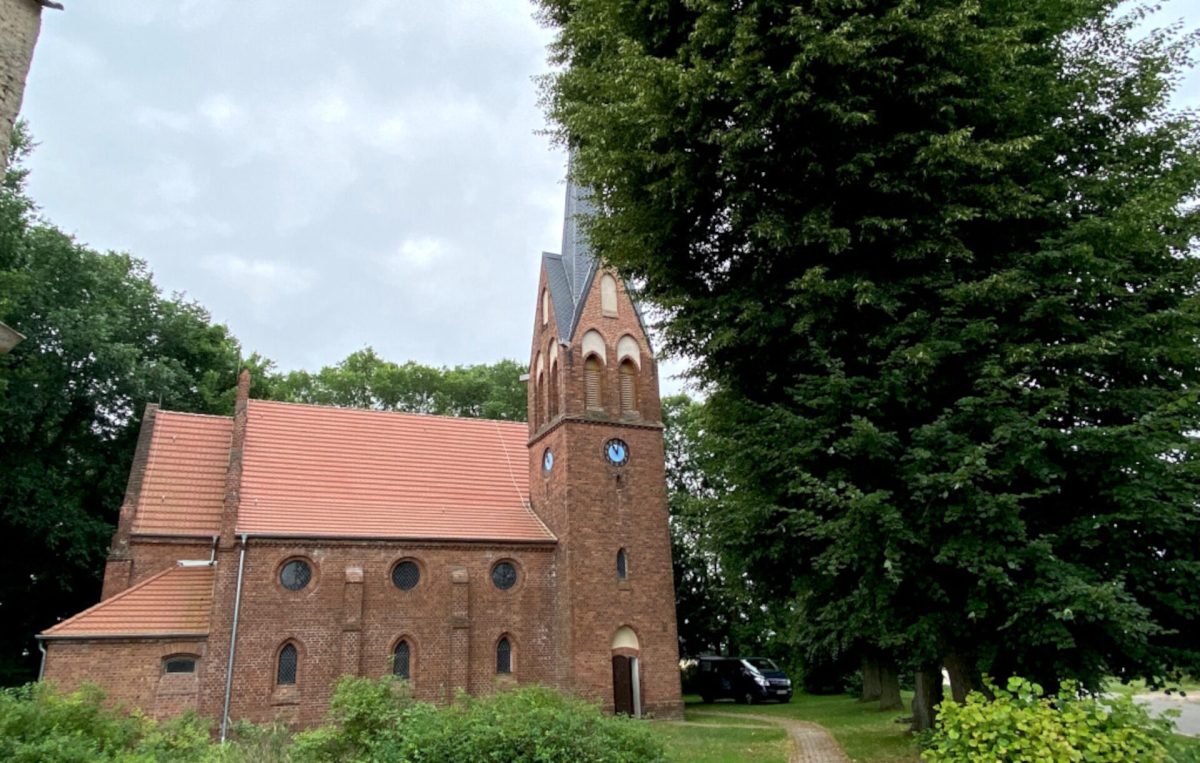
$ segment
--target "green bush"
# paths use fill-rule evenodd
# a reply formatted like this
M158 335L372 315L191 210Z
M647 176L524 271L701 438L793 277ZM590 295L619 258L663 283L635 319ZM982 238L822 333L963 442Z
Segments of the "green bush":
M207 725L191 714L160 725L136 712L131 714L105 706L103 693L95 687L86 687L68 694L59 693L46 684L30 684L22 687L0 690L0 760L16 763L90 763L94 762L149 763L160 761L203 761L210 749Z
M602 715L596 707L544 687L526 687L480 699L463 697L446 709L412 700L403 684L389 677L377 680L347 677L339 681L331 701L327 725L292 736L282 724L259 726L243 722L235 723L226 745L213 743L208 724L191 714L163 723L107 705L101 692L93 687L64 695L41 683L0 691L0 761L22 763L325 763L332 761L384 763L457 763L461 761L489 761L509 763L603 763L664 761L664 752L645 723Z
M455 763L459 761L502 761L506 763L615 763L627 761L662 761L665 753L646 725L624 718L603 716L596 707L544 687L526 687L478 699L462 697L451 707L439 709L427 704L414 702L389 679L344 678L338 683L330 710L330 724L297 736L292 752L296 761L375 761L381 763Z
M1005 689L986 683L995 699L973 691L961 705L949 700L940 704L938 721L921 757L934 763L962 763L986 760L1007 762L1040 761L1099 763L1165 763L1169 761L1200 760L1176 745L1170 720L1151 718L1145 709L1123 696L1105 697L1081 696L1073 683L1065 682L1056 696L1047 697L1040 686L1021 678L1010 678Z

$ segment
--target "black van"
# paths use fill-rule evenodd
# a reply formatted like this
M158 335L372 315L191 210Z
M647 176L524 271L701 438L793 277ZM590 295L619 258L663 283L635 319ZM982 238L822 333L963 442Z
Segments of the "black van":
M737 658L706 656L699 658L697 669L699 691L703 702L710 703L718 699L731 698L740 703L751 704L762 701L773 700L788 703L793 695L792 682L771 659L759 657Z

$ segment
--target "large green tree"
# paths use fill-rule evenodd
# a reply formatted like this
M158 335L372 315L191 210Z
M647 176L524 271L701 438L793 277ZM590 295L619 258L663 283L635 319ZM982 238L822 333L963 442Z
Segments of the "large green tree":
M1159 678L1200 666L1200 493L1195 434L1200 428L1200 327L1196 197L1200 189L1200 135L1194 115L1171 112L1166 102L1194 42L1169 30L1139 35L1140 8L1124 15L1108 0L754 0L540 0L544 19L559 30L545 99L560 139L574 150L576 180L594 189L598 212L588 227L597 254L642 286L642 296L663 310L666 346L696 358L696 375L709 387L713 424L730 445L727 476L739 487L718 530L749 578L779 601L793 601L808 650L830 656L866 651L930 670L946 657L961 678L982 670L1051 679L1075 675L1093 687L1103 673Z
M527 407L526 384L520 379L526 368L513 360L502 360L495 363L450 367L431 367L411 361L399 364L380 358L373 349L367 348L351 354L341 362L314 372L300 370L276 375L266 381L266 394L280 400L337 406L519 421L525 421Z
M160 294L143 262L121 253L93 251L38 217L23 189L24 173L20 161L29 142L19 130L7 176L0 191L0 319L28 337L9 354L0 356L0 684L18 683L36 676L38 655L32 634L96 602L105 552L121 501L145 402L159 402L174 410L215 413L231 411L239 348L223 326L213 324L207 312L195 303Z

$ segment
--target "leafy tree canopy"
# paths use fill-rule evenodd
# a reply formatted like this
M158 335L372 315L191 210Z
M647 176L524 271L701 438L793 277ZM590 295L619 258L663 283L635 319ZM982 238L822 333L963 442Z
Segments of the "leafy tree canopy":
M1200 136L1195 115L1171 112L1166 103L1196 39L1169 28L1138 36L1143 9L1122 14L1110 0L872 0L865 2L540 0L543 17L559 30L544 98L561 140L574 148L576 180L594 189L599 212L588 227L597 254L643 286L643 296L663 310L666 346L697 358L697 376L709 386L712 428L729 444L726 476L736 487L716 532L752 581L803 613L797 625L810 652L832 656L869 648L925 666L953 653L997 675L1025 673L1052 685L1071 675L1094 687L1102 673L1156 677L1200 666L1200 523L1196 444L1200 368L1196 197L1200 188Z
M178 295L162 296L144 262L122 253L93 251L41 219L23 189L24 171L19 164L29 140L18 130L8 174L0 191L0 319L28 337L9 354L0 356L0 683L15 683L36 675L37 653L31 634L95 602L105 553L120 505L145 402L159 402L173 410L209 413L230 413L239 355L237 343L201 306Z
M527 369L513 360L503 360L496 363L440 368L422 365L412 361L400 364L383 360L370 347L353 353L334 366L327 366L315 373L296 371L274 376L264 382L266 396L280 400L337 406L519 421L525 421L527 407L526 388L520 377Z

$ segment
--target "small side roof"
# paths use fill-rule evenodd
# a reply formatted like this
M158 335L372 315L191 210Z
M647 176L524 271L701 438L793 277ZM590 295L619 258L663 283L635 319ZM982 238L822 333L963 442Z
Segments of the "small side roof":
M233 423L231 417L181 413L159 410L155 417L146 467L131 528L133 533L170 536L211 536L219 533L223 505Z
M68 638L203 636L208 634L213 592L214 570L211 565L170 568L42 632L38 637L47 639Z

